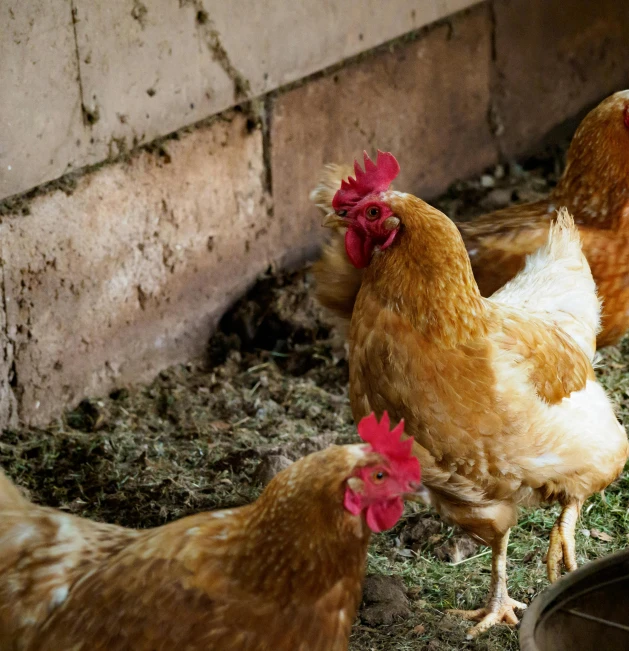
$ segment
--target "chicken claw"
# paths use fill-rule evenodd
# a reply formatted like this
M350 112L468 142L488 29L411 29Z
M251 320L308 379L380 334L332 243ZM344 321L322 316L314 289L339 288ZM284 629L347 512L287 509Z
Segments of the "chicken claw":
M512 626L516 626L519 621L514 611L516 609L521 610L526 609L527 605L510 598L506 593L501 597L491 597L487 606L476 610L448 610L449 613L460 616L465 619L472 620L480 620L478 624L468 630L466 636L469 641L495 625L502 623Z
M576 502L571 502L563 507L563 510L551 530L547 558L547 573L550 582L555 582L561 576L561 565L562 561L568 572L577 569L575 543L575 533L576 525L580 510L580 504Z
M478 624L467 631L467 639L472 639L495 625L502 623L512 626L517 625L518 619L513 609L526 609L526 604L516 601L509 597L506 582L506 563L509 532L507 533L498 537L492 546L492 572L490 593L487 606L476 610L448 610L450 614L458 615L468 620L480 620Z

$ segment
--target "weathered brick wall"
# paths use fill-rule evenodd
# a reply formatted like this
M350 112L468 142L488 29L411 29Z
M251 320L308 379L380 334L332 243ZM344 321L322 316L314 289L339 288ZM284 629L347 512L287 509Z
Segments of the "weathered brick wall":
M6 0L0 4L0 198L18 194L0 205L0 428L17 421L41 423L84 396L150 377L166 365L202 355L210 332L228 305L269 266L301 260L320 244L323 229L307 198L322 162L351 159L363 149L391 149L403 164L400 184L427 198L504 157L529 149L555 127L609 93L629 85L629 4L606 0L594 5L583 0L429 0L325 0L254 2L250 0L113 0L109 3L80 0ZM137 147L174 131L174 136L145 148ZM60 181L20 196L24 192L61 176Z

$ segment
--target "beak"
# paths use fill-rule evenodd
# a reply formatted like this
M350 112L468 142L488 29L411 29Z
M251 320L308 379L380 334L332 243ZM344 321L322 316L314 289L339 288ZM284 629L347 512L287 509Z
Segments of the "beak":
M329 212L326 216L322 224L323 228L324 227L330 228L335 230L341 227L346 227L344 220L338 216L335 212Z

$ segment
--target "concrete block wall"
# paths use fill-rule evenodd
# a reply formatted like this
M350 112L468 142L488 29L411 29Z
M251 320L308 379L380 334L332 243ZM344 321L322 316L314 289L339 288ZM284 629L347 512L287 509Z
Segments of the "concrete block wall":
M100 2L89 0L4 0L0 6L0 23L3 27L0 43L0 117L3 136L0 145L0 198L17 194L76 169L102 161L222 111L242 101L262 95L473 4L480 0L391 0L385 4L377 0L272 0L263 3L250 0L119 0Z
M61 191L37 197L29 205L29 214L6 217L0 225L0 251L4 273L5 333L11 345L7 362L20 415L32 422L46 422L62 405L74 403L85 395L96 395L115 386L151 378L157 369L203 354L211 328L233 298L247 289L260 271L277 256L281 233L268 213L268 199L264 187L261 132L246 133L246 119L240 114L228 114L220 120L164 145L161 156L142 151L129 162L103 167L99 172L82 176L70 196Z
M0 8L0 20L8 27L0 41L0 200L0 381L0 428L22 421L41 425L86 395L99 395L117 386L148 379L167 365L199 356L223 311L269 266L301 261L318 248L323 232L307 198L322 163L332 160L350 161L363 150L390 149L402 163L401 185L429 199L454 181L533 147L552 129L615 90L629 87L629 4L603 0L594 7L585 0L391 0L339 0L257 3L252 0L113 0L109 4L77 0L7 0Z

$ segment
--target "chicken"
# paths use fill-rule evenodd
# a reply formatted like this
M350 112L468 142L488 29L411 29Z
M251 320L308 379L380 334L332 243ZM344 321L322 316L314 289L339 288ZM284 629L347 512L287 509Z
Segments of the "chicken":
M365 271L353 312L349 334L350 398L354 418L387 410L394 422L403 419L422 467L423 482L435 507L446 518L492 549L492 571L490 595L484 608L459 614L480 622L468 632L471 637L498 623L517 624L516 609L525 607L508 596L506 579L506 555L510 528L516 524L518 505L557 501L563 509L550 535L547 572L551 581L559 577L562 562L569 571L576 567L574 536L576 521L584 501L619 477L629 453L628 440L601 385L596 381L592 366L600 309L591 272L581 250L578 232L568 211L561 211L544 247L528 258L524 270L490 299L481 297L460 232L445 215L416 197L387 189L400 168L392 155L379 153L376 165L365 156L365 173L356 164L356 179L345 180L332 202L346 229L345 242L350 262Z
M360 599L370 531L381 531L395 524L403 512L403 496L416 490L421 476L418 462L411 452L412 440L401 440L403 425L390 431L386 414L379 423L373 415L360 422L358 430L366 444L334 446L299 460L275 477L255 503L241 508L194 515L152 530L139 531L90 521L28 502L5 476L0 473L0 648L24 651L100 651L151 651L180 649L214 651L339 651L347 649L349 633Z
M506 208L458 225L469 253L475 278L483 296L490 296L523 268L525 256L546 243L552 218L557 208L567 207L579 226L584 251L603 301L602 329L598 336L598 347L616 343L629 328L629 89L617 93L606 99L588 114L577 129L567 155L567 165L561 181L545 200ZM314 269L319 301L348 324L362 276L361 271L351 271L344 248L342 224L335 223L335 232ZM332 188L336 176L336 188L347 175L346 167L329 166L311 197L325 213L331 212Z

